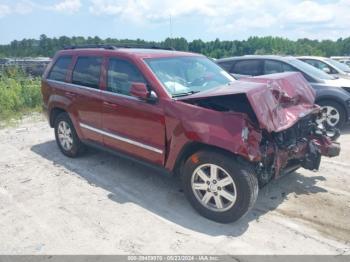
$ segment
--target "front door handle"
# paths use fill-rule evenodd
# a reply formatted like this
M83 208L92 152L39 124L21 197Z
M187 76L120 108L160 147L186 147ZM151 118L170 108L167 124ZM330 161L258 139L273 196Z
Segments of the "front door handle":
M103 104L107 107L114 109L117 109L118 107L118 105L113 103L107 102L103 102Z

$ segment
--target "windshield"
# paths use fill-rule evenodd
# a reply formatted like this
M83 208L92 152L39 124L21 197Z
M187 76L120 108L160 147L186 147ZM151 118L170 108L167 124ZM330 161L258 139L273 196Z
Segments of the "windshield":
M157 77L160 80L167 90L173 97L187 95L206 90L235 81L235 79L220 67L206 57L190 56L186 57L180 57L145 59L146 62Z
M294 59L292 58L288 60L291 65L292 65L303 72L314 78L324 80L334 80L335 78L316 68L315 67L308 64L297 59Z
M350 72L350 67L345 64L339 62L332 59L325 59L328 63L341 70L348 73Z

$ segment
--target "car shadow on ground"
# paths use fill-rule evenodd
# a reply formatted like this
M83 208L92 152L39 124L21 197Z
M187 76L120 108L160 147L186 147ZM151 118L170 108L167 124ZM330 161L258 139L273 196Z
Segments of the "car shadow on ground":
M132 202L149 211L167 220L189 229L202 233L214 236L222 235L234 237L242 235L248 228L250 222L257 220L266 213L277 208L282 203L292 194L294 195L313 194L327 191L322 188L315 185L317 181L326 179L321 176L306 177L297 172L271 182L269 185L260 190L258 200L254 208L244 217L235 223L227 224L219 224L206 219L202 217L193 210L187 201L181 189L181 184L178 178L168 176L157 170L132 161L90 148L83 156L73 159L64 156L59 150L55 141L49 141L44 143L35 145L31 147L32 151L42 157L50 161L55 165L64 167L84 179L92 186L100 187L108 191L108 198L120 204Z

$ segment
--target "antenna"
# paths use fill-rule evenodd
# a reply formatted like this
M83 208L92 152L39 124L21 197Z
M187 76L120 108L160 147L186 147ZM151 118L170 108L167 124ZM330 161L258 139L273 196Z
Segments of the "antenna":
M172 38L173 37L172 24L172 16L170 12L169 20L170 18L169 22L170 20L170 37Z
M170 34L170 38L171 48L174 48L173 37L173 31L172 20L172 16L170 12L169 19Z

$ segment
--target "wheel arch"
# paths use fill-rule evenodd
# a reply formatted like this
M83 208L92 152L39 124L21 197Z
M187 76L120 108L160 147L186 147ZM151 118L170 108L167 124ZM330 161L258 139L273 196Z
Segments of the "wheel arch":
M54 107L50 110L49 117L49 121L50 127L54 127L55 120L59 114L66 112L66 113L68 112L64 109L60 107Z
M180 176L185 162L189 157L197 152L204 150L220 152L221 153L227 155L236 159L241 159L239 156L225 149L215 146L199 142L193 141L186 143L181 150L176 159L175 164L173 168L173 172L175 176Z

